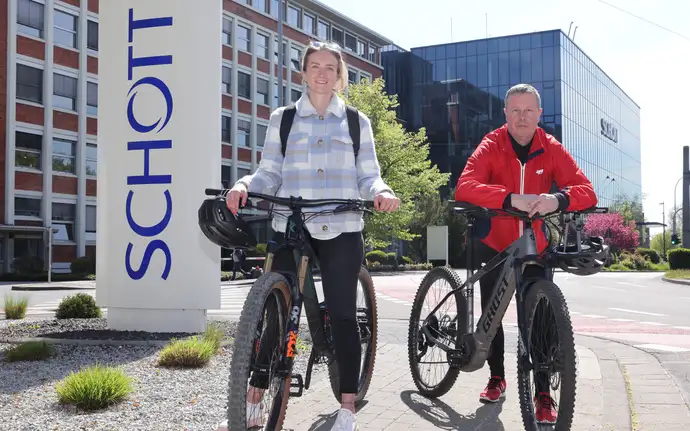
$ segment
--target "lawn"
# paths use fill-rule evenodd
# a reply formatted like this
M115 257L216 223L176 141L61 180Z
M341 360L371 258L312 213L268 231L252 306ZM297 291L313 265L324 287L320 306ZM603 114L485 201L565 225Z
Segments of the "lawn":
M670 270L665 273L665 277L671 279L690 279L690 270L685 269L682 269L678 270Z

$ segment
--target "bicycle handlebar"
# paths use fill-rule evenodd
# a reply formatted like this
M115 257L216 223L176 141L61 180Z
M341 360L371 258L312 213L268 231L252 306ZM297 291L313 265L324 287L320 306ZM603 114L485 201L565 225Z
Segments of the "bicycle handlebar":
M583 214L596 213L600 214L608 212L608 208L602 207L591 207L583 210L571 211L562 211L558 210L547 214L542 215L538 214L530 217L527 212L511 209L500 209L488 208L476 205L466 202L450 202L453 204L455 212L464 213L483 213L490 216L498 216L502 213L509 216L517 217L521 219L530 221L538 219L543 219L558 214Z
M292 208L315 207L327 205L342 205L334 210L335 213L364 208L366 209L374 207L374 202L370 200L354 199L305 199L301 197L296 197L292 196L288 198L262 194L260 193L248 192L248 198L255 198L268 201L275 204ZM225 197L230 191L230 189L218 189L206 188L204 193L208 196L221 196ZM249 200L246 204L250 205Z

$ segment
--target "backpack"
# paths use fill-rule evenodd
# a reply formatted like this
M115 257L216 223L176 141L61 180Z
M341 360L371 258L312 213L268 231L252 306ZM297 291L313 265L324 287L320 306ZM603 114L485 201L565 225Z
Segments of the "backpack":
M360 147L360 131L359 114L356 108L347 105L346 110L348 125L350 136L353 142L353 148L356 161ZM286 107L283 113L280 126L280 136L282 147L282 154L285 158L288 137L293 123L296 110L296 106L293 104L287 107Z

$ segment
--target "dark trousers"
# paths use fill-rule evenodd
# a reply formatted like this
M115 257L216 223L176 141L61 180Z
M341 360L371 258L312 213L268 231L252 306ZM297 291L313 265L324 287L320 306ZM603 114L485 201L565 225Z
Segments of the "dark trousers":
M340 373L340 393L357 394L361 362L361 345L356 317L357 307L357 290L359 273L364 257L363 237L360 232L344 233L333 239L327 240L310 239L311 245L319 261L324 294L327 305L335 353ZM296 272L294 257L291 252L284 251L276 254L271 269ZM283 242L283 234L279 233L272 239L278 243ZM252 381L253 386L265 388L265 382ZM268 364L269 360L257 361L258 364ZM265 349L260 349L259 357L265 357L261 352ZM276 339L271 337L266 333L266 339Z

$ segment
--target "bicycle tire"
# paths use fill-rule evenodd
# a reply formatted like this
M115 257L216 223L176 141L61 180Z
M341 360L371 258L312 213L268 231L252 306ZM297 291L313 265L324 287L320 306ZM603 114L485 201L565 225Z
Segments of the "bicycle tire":
M576 385L577 363L573 330L567 304L560 288L554 283L548 280L538 280L529 288L524 304L528 328L527 335L529 340L534 319L534 312L541 299L546 298L551 306L556 322L558 341L560 348L560 355L563 365L563 371L561 375L561 394L558 409L558 417L555 427L555 431L570 431L573 419L576 394ZM526 431L536 431L540 428L535 419L532 388L530 384L530 371L523 370L518 353L518 364L517 369L519 398L524 426ZM518 336L518 352L524 351Z
M371 311L372 327L371 341L365 351L361 351L365 358L364 362L360 371L360 380L358 386L358 391L355 398L355 404L357 407L365 397L370 385L373 374L375 364L377 344L378 324L377 304L373 280L365 267L360 267L359 280L362 285L368 307ZM330 384L336 400L341 404L342 400L340 389L340 376L336 359L328 366Z
M430 386L423 381L418 369L415 365L417 361L416 357L419 331L418 324L422 311L424 298L435 281L444 280L455 290L462 285L462 281L454 270L447 266L435 267L428 272L422 281L416 293L410 316L408 335L408 360L413 381L420 394L429 398L435 398L445 395L453 386L461 370L456 367L449 367L448 371L438 384L434 386ZM461 337L460 328L467 328L469 319L467 315L467 299L463 293L458 291L455 296L458 319L458 336L456 340L456 349Z
M246 429L246 395L250 370L252 366L251 360L255 345L256 328L263 316L266 300L273 290L278 290L282 294L284 309L282 315L286 317L280 319L282 334L281 339L285 339L287 317L291 306L290 293L288 281L283 275L272 272L268 272L259 277L254 283L246 299L238 324L233 349L228 389L228 429L233 430ZM266 429L282 429L289 398L292 370L288 370L288 374L282 383L284 388L276 394L282 397L274 399ZM279 405L274 405L279 401Z

